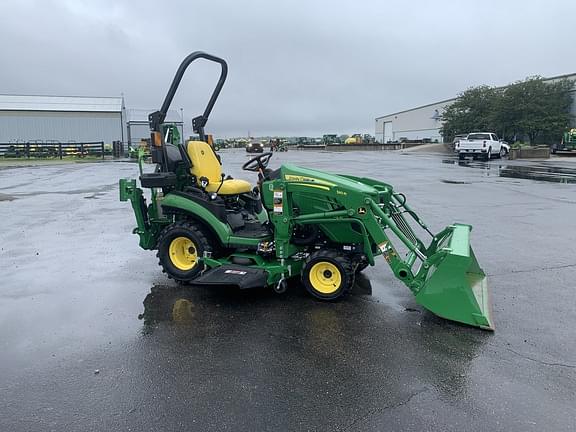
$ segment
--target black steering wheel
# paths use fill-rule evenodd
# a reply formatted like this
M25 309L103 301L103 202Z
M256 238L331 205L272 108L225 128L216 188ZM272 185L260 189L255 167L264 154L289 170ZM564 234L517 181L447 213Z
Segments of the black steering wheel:
M242 167L243 170L251 171L256 172L263 172L267 166L273 154L272 152L267 152L261 154L258 156L252 158L245 163Z

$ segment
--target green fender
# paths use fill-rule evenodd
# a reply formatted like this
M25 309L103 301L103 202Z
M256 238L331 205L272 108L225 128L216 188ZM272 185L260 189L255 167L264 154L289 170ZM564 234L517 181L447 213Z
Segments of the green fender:
M232 234L230 227L221 221L210 211L201 205L193 201L182 196L171 194L167 194L162 201L162 207L176 208L190 214L195 218L204 223L219 239L223 245L227 245Z

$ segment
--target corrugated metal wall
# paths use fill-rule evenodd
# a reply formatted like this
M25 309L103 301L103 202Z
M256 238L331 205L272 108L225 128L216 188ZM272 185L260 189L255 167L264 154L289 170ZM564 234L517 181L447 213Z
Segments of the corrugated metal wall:
M84 142L102 141L109 143L122 140L122 124L121 113L107 112L56 112L34 111L0 111L0 142L27 141L41 140L45 141L52 140L63 142L73 141Z
M376 137L379 142L384 142L398 140L401 138L414 139L422 139L426 138L442 142L442 137L439 131L442 125L441 119L441 115L446 105L453 101L444 101L438 103L425 106L379 118L375 120L375 129Z

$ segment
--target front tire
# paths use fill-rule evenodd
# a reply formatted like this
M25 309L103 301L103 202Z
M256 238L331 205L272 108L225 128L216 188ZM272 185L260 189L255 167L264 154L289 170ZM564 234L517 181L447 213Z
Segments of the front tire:
M203 231L202 227L190 222L184 221L180 221L172 224L165 228L160 235L158 243L158 251L157 256L159 260L159 264L167 275L171 278L179 282L186 283L190 282L200 274L201 270L201 266L198 260L207 252L212 252L213 248L210 243L207 236Z
M354 282L355 272L355 267L352 259L336 251L328 249L324 249L315 252L310 255L307 260L302 273L302 281L308 292L317 299L328 301L334 301L345 296L350 292Z

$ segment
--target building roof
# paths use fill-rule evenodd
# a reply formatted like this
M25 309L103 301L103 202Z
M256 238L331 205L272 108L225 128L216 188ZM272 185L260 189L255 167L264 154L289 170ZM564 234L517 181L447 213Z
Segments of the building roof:
M413 111L420 109L437 105L450 102L455 100L458 98L450 98L452 99L447 99L440 101L424 105L401 111L400 111L382 116L376 117L375 121L376 120L408 112Z
M58 96L36 95L0 95L0 111L51 111L60 112L64 111L69 112L121 112L123 104L123 97L96 97L74 96Z
M446 103L454 101L458 98L456 97L447 99L436 102L423 105L409 109L404 110L385 115L374 118L376 120L408 112L432 106ZM543 81L552 81L564 79L564 78L569 79L576 80L576 73L572 73L570 74L565 74L547 78L544 78ZM497 89L503 89L509 86L507 85L503 86L495 87Z
M137 124L139 123L144 124L148 124L149 120L147 119L149 114L156 111L158 109L127 109L126 112L127 122ZM170 123L182 124L182 118L180 113L176 110L168 110L165 122Z

